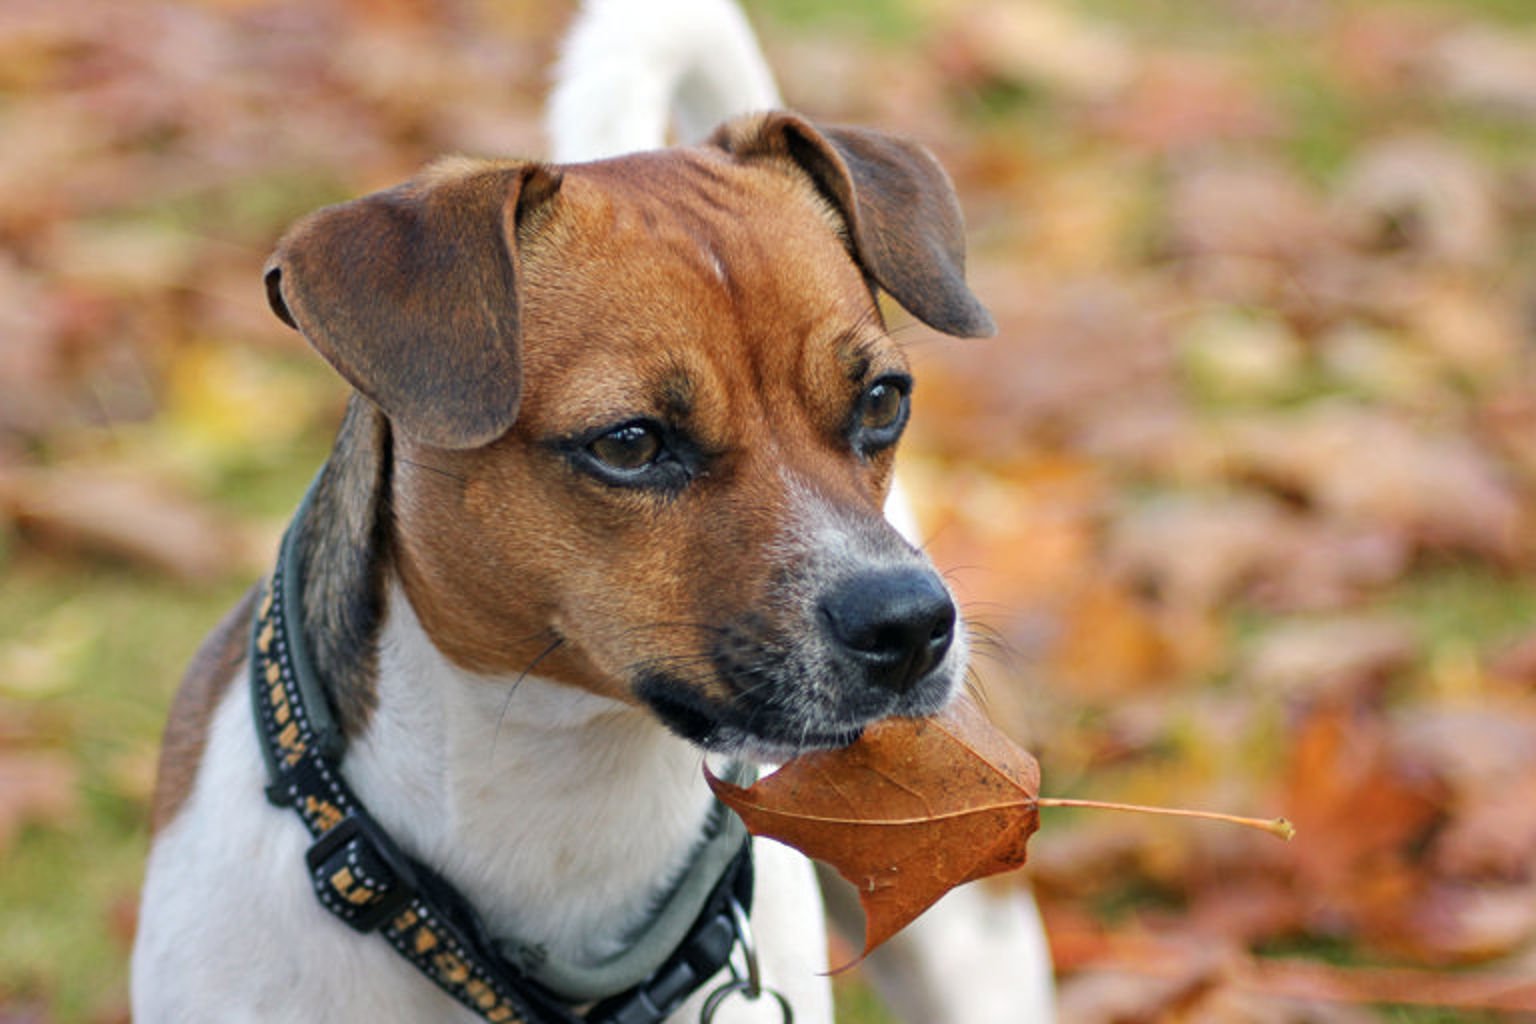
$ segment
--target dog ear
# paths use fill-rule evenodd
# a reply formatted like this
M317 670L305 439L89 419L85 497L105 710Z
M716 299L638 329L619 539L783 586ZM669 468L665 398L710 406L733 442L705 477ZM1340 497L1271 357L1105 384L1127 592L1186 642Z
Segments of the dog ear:
M855 258L874 281L917 318L940 331L956 336L985 337L996 333L991 316L965 284L963 223L958 201L949 178L932 154L917 144L877 132L852 128L820 128L794 114L775 112L732 120L719 128L709 141L739 157L787 157L800 167L839 210L848 226Z
M553 197L560 186L559 172L538 164L506 165L465 172L442 166L396 188L317 211L300 221L282 238L264 273L269 300L277 316L300 331L350 384L379 407L408 435L436 446L461 449L489 443L512 426L519 406L521 381L517 226L529 211Z

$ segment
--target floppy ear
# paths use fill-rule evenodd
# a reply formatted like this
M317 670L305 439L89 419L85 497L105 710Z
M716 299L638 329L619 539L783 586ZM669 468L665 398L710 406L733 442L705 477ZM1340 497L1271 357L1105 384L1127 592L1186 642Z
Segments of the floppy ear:
M521 381L517 224L529 209L550 199L559 190L559 173L544 166L503 164L461 173L452 168L436 168L396 188L317 211L300 221L283 237L264 274L270 304L280 319L299 330L351 385L381 408L400 429L421 441L447 448L470 448L490 442L510 428L518 411Z
M922 146L881 133L856 128L819 128L795 114L774 112L736 119L718 128L710 142L739 157L787 157L800 167L839 210L848 226L854 256L870 277L918 319L947 334L969 337L988 337L997 330L989 314L965 284L963 222L951 182L935 158Z

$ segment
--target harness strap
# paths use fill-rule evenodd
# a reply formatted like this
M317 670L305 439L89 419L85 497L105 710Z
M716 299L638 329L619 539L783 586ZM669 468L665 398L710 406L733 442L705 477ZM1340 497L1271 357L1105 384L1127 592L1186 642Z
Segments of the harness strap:
M376 932L453 999L493 1024L658 1024L727 963L740 937L731 906L750 907L753 877L750 846L743 840L718 877L686 934L662 964L639 982L580 1011L502 954L471 905L450 883L403 851L362 805L339 770L343 743L302 649L301 630L289 618L299 606L294 526L290 530L253 622L250 659L254 712L270 782L265 793L274 805L293 807L314 839L306 857L311 882L321 905L358 933Z

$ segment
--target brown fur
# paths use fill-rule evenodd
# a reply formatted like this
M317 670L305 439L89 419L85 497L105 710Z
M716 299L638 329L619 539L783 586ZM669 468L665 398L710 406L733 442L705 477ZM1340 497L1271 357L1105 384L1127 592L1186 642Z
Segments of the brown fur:
M707 694L720 685L709 665L731 628L792 638L806 624L792 615L782 539L800 527L805 493L814 493L820 513L886 531L880 511L891 477L891 449L862 455L849 449L849 426L862 395L883 375L904 373L907 360L885 331L872 289L876 283L931 326L962 336L991 333L991 319L964 285L960 217L947 177L922 149L875 133L817 128L790 114L750 117L721 129L711 145L558 168L507 162L444 161L405 185L305 217L284 239L266 274L271 305L358 389L304 531L305 633L347 733L361 730L375 701L373 648L392 569L437 647L460 666L493 674L529 671L631 702L633 681L653 666ZM635 420L663 422L698 446L705 472L676 493L611 486L576 468L573 451L586 439ZM156 826L173 816L191 782L212 708L239 661L248 599L205 644L171 715Z
M852 404L874 378L907 366L901 350L885 335L872 297L806 178L779 166L738 165L716 155L666 154L569 169L545 233L524 245L524 397L519 419L509 434L483 449L444 452L402 438L395 501L400 523L400 565L408 593L434 640L456 662L485 672L524 670L558 638L566 641L539 664L539 673L628 700L623 681L646 659L702 663L711 634L701 627L755 611L772 619L772 540L785 528L790 505L785 471L866 516L878 516L890 472L888 455L862 464L849 459L843 433ZM676 419L717 456L710 475L676 498L616 490L580 475L549 442L643 416ZM641 267L625 255L642 245L651 258ZM771 212L773 231L765 231L755 211Z
M164 733L151 809L151 832L158 832L174 818L192 789L207 739L207 733L212 714L235 680L238 670L244 663L255 603L260 587L253 587L207 636L193 657L172 705Z
M920 320L947 333L962 336L988 336L996 331L990 315L968 289L964 280L964 239L960 209L947 175L932 155L914 143L862 128L817 128L794 114L773 113L737 119L720 127L712 142L741 158L787 157L812 179L845 218L855 257L872 278Z
M391 556L390 478L393 467L389 426L381 412L364 398L353 396L331 454L315 486L301 530L298 547L303 586L302 619L307 650L344 735L350 738L361 735L376 704L376 637L387 609L386 573Z
M375 637L385 609L382 576L388 557L388 426L379 412L363 399L354 397L317 486L300 546L300 561L305 580L303 616L310 652L344 733L349 737L360 735L376 702ZM192 789L213 711L232 686L246 686L243 669L255 603L261 587L255 587L218 624L196 652L173 701L163 739L151 814L151 829L157 832L173 819Z

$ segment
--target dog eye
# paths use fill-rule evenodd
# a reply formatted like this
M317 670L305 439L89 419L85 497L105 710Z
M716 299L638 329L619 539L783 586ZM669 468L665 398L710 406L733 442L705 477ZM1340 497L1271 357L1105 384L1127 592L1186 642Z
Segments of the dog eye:
M612 430L590 442L587 448L592 457L608 469L624 472L635 472L645 468L657 460L665 448L658 429L650 424L632 423Z
M895 443L899 438L909 415L910 379L893 376L879 379L865 391L856 405L851 434L854 445L862 454L871 455Z
M860 427L865 430L876 431L888 429L897 423L903 412L906 394L892 383L883 381L877 383L864 394L860 409Z

